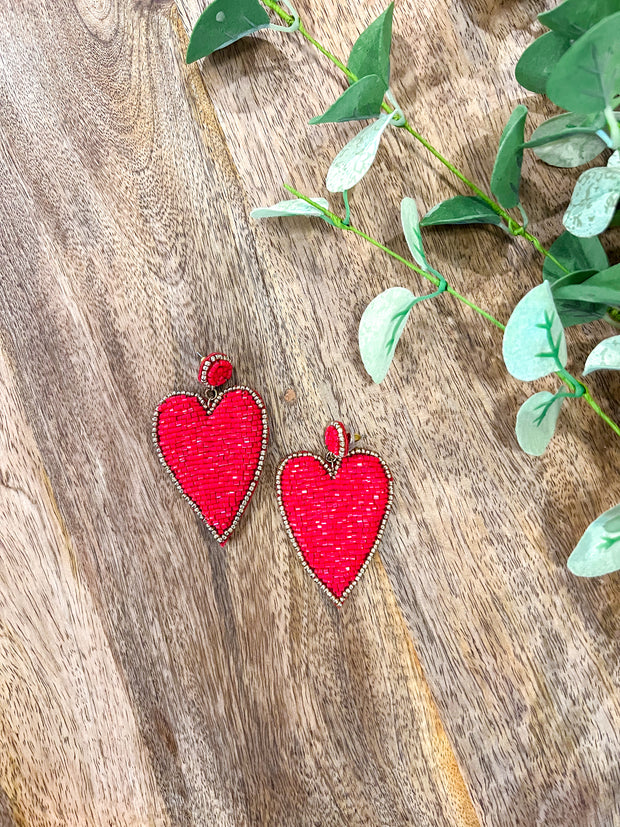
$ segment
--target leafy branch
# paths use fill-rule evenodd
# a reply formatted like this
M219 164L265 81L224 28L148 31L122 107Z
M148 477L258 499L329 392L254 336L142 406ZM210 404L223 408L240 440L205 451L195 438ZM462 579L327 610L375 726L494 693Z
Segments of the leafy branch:
M283 187L296 197L317 209L328 221L335 228L350 232L360 237L437 286L440 285L441 277L427 271L406 259L393 250L351 224L346 222L338 215L323 207L317 202L298 191L286 183ZM477 305L469 299L458 292L448 284L445 291L486 319L501 330L505 330L505 325L491 314Z
M407 118L396 127L405 130L440 162L446 168L463 183L495 213L505 221L507 231L515 237L521 236L534 246L537 251L544 256L549 258L562 270L569 272L540 241L536 236L526 230L526 226L515 219L495 200L451 162L428 140L409 123ZM301 21L298 32L312 45L346 75L349 80L354 83L360 80L341 60L310 35ZM288 13L274 0L262 0L266 5L288 24L292 23L293 17ZM381 109L388 114L394 112L395 107L384 101L381 105Z
M426 270L403 257L395 251L353 225L315 200L305 195L286 183L283 187L301 201L313 207L316 215L320 215L334 228L355 234L437 286L441 284L442 277ZM582 398L613 431L620 437L620 426L607 415L594 400L585 384L577 380L566 371L560 356L561 338L554 342L552 335L553 317L547 312L542 323L535 324L536 328L544 329L551 342L551 353L540 352L536 354L536 358L551 357L558 368L554 372L569 389L569 393L564 395L564 398ZM484 318L502 331L506 331L506 326L501 321L453 288L449 283L442 292L446 292ZM435 294L419 298L433 298Z

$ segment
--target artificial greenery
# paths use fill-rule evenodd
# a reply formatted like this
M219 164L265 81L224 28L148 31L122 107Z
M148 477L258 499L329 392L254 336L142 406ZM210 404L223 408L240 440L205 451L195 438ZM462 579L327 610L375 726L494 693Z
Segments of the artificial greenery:
M349 85L322 113L311 119L310 124L371 120L335 156L325 178L328 192L343 194L344 218L329 209L326 199L309 197L285 185L295 198L251 213L256 218L294 215L321 218L337 229L356 234L431 282L437 289L420 297L405 287L389 287L368 305L359 323L359 344L363 363L375 383L384 380L414 305L447 292L504 331L503 356L508 372L525 383L555 374L560 383L558 390L537 392L525 401L515 417L518 444L530 455L541 455L553 436L563 403L576 398L586 402L620 437L620 427L600 408L583 382L567 371L568 355L565 328L605 317L614 324L620 317L620 263L611 266L597 235L620 223L620 0L567 0L538 18L548 30L526 49L514 69L518 82L530 91L545 95L563 111L538 126L526 141L528 109L520 103L512 112L501 135L490 178L490 193L467 177L409 123L390 90L390 58L394 3L358 36L346 64L310 36L290 2L283 0L286 10L275 0L215 0L200 17L191 35L186 59L189 63L264 27L298 33L345 74ZM426 260L421 229L446 224L487 224L530 243L544 257L540 281L518 303L506 325L456 291ZM362 180L374 162L383 134L392 127L406 131L458 178L473 194L452 196L431 208L421 220L414 199L405 197L401 204L401 223L413 261L408 260L351 224L348 191ZM528 218L521 202L522 161L526 149L551 166L569 168L589 163L611 150L609 157L580 175L563 218L565 230L547 250L528 229ZM620 509L619 505L593 522L569 558L569 569L580 576L597 576L620 568ZM599 342L588 358L583 375L602 369L620 370L620 335ZM273 11L286 25L271 24L265 7Z

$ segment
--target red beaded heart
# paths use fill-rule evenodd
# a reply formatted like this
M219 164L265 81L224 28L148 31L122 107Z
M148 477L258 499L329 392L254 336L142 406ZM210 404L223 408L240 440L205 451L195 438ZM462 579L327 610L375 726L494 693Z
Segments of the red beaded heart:
M337 605L341 605L368 565L381 539L392 501L392 475L383 460L372 452L356 451L348 452L348 437L341 423L332 423L325 431L325 443L328 449L328 461L308 453L294 454L283 461L278 469L277 487L280 510L287 530L304 565Z
M153 436L161 461L174 478L178 487L223 547L236 526L252 495L262 470L268 437L267 415L263 401L254 390L243 387L235 387L218 394L210 401L189 393L177 393L167 397L159 404L154 415ZM223 354L212 354L201 361L199 378L213 387L229 379L233 368Z

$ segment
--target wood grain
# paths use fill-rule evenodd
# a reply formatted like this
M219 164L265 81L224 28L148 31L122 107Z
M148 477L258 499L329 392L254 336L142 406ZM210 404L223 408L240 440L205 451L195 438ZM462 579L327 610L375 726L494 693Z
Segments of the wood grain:
M354 128L306 125L342 89L342 78L297 37L268 33L240 43L193 68L183 65L186 33L202 7L196 0L172 3L152 0L33 0L2 6L0 81L0 340L2 553L0 557L0 817L14 824L421 825L619 825L618 576L587 583L567 574L565 557L591 518L620 499L615 443L591 410L577 404L567 410L549 455L535 461L519 453L512 432L513 417L526 392L501 366L499 335L446 296L419 311L404 337L387 383L372 387L356 353L356 325L365 303L381 289L397 283L422 288L361 241L303 220L251 223L249 209L281 199L283 180L318 195L330 159ZM517 55L536 32L534 3L397 3L393 62L395 94L416 125L476 179L489 178L492 147L513 104L526 99L539 121L547 111L537 98L525 99L510 75ZM194 387L195 352L218 348L234 357L238 378L261 391L270 412L273 439L263 480L235 539L222 552L163 475L150 445L150 410L170 390ZM398 483L397 498L381 553L343 611L329 605L300 568L278 522L272 486L277 460L288 450L319 447L323 425L337 415L389 461ZM539 279L540 262L526 245L484 229L427 233L429 255L453 285L504 318L523 292ZM389 134L371 174L352 196L357 223L406 254L397 219L400 197L415 194L424 209L458 189L405 135ZM341 55L384 4L309 0L298 5L307 27ZM556 236L575 174L542 169L526 162L526 204L545 242ZM600 323L570 335L575 370L606 328ZM618 382L603 375L591 383L612 413L620 410Z

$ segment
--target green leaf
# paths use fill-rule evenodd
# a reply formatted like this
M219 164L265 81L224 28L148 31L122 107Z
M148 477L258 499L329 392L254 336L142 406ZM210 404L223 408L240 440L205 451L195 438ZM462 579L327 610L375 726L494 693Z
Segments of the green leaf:
M566 366L567 358L566 342L563 328L554 304L550 284L544 282L528 292L516 306L507 324L503 340L503 356L507 369L514 377L523 381L532 381L558 371Z
M423 227L439 225L465 224L486 224L501 225L501 217L491 209L487 203L477 196L456 196L439 203L428 211L419 224Z
M384 83L384 90L388 88L390 77L390 54L394 3L392 2L383 13L362 32L356 41L351 51L347 65L348 69L359 78L369 75L378 75Z
M590 302L598 302L613 306L620 305L620 263L610 268L592 275L581 283L562 285L559 280L554 287L554 294L557 298Z
M579 324L584 324L601 318L607 313L607 304L603 304L590 302L580 297L576 299L563 299L560 294L561 289L569 285L580 285L597 272L592 269L579 270L563 275L552 284L552 293L556 307L564 328Z
M543 391L535 394L524 402L517 415L515 431L519 445L526 453L535 456L542 455L554 434L557 421L563 401L563 397L559 397L546 391Z
M551 142L572 134L590 134L599 132L607 123L604 111L588 114L570 113L554 116L541 124L537 131L541 131L535 139L533 133L532 138L523 144L524 148L534 148ZM549 125L549 129L545 128Z
M293 199L280 202L270 207L263 207L252 210L250 214L251 218L258 219L276 217L303 216L316 217L324 217L323 213L312 205L301 199ZM312 197L315 202L328 209L328 200L318 197Z
M524 128L527 115L527 108L523 105L518 105L512 113L502 133L496 158L491 178L491 190L501 205L507 210L517 206L520 202L519 195L519 189L523 156Z
M589 162L599 155L608 146L596 132L602 125L590 127L593 120L591 115L567 113L550 118L539 126L533 133L530 140L524 144L524 148L532 148L535 154L546 163L553 166L564 168L574 167ZM598 117L597 124L605 118Z
M592 351L587 358L583 374L585 376L597 370L620 370L620 334L601 341Z
M270 25L270 20L264 7L256 0L214 0L205 10L199 18L191 33L186 56L186 63L189 64L227 46L235 41Z
M376 75L367 75L351 85L343 93L322 115L313 118L308 122L312 124L345 122L379 117L386 88L381 79Z
M373 164L382 135L395 113L383 114L373 123L361 130L338 154L329 168L326 179L326 185L329 192L342 192L350 189L361 180Z
M361 318L359 328L359 345L361 357L366 370L375 383L380 383L385 377L391 364L396 347L404 329L410 311L416 302L417 297L410 291L401 287L393 287L379 294L366 308Z
M620 90L620 11L601 20L578 39L558 61L547 82L546 94L557 105L564 109L582 113L599 112L610 106L613 98Z
M608 258L598 237L579 238L566 231L554 241L549 250L552 256L569 271L568 275L550 258L545 258L543 266L543 278L551 283L554 294L554 301L564 327L586 323L603 317L608 309L606 304L560 299L555 294L556 287L582 283L596 273L609 267Z
M424 251L420 227L419 217L416 203L414 199L410 198L404 198L401 202L401 221L405 237L413 258L419 266L426 270L428 269L428 265Z
M607 306L603 309L601 305L587 302L571 301L570 302L559 299L555 303L564 328L588 323L603 318L607 311Z
M549 76L560 58L569 48L572 40L555 32L547 32L530 44L522 54L515 68L515 76L519 84L530 91L541 94L545 92Z
M568 207L563 218L564 225L572 234L581 237L591 237L599 234L607 228L615 212L620 195L620 169L613 167L596 167L587 170L581 174L576 184Z
M553 30L573 40L579 38L589 29L600 20L620 10L620 0L565 0L559 6L538 15L539 21L548 28Z
M620 569L620 504L605 512L590 524L568 559L567 566L573 574L583 577L598 577Z
M597 237L587 238L580 238L573 235L569 232L564 232L554 241L549 250L553 257L571 272L585 270L601 271L608 268L609 264L607 256L601 243ZM550 258L546 257L543 266L543 278L553 283L567 274Z

